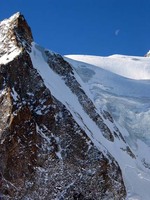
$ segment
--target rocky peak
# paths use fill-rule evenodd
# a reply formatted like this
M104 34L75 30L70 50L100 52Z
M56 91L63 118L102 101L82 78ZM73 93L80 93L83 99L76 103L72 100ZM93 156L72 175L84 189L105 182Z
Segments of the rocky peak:
M31 30L23 15L19 13L18 13L14 16L16 16L15 20L13 21L14 25L14 33L16 36L17 43L20 48L20 46L23 47L21 46L25 47L27 44L27 46L29 45L30 47L32 40L33 42L33 38Z
M15 14L8 19L6 19L1 22L0 23L0 56L20 51L26 47L26 50L30 51L30 47L32 40L33 42L33 38L31 30L24 17L21 13L19 13L19 12Z
M150 49L144 56L146 57L150 57Z

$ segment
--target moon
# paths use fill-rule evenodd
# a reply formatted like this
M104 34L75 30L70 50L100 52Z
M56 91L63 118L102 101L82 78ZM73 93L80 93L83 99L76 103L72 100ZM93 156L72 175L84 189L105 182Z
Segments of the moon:
M120 29L118 29L115 31L115 35L118 36L120 31Z

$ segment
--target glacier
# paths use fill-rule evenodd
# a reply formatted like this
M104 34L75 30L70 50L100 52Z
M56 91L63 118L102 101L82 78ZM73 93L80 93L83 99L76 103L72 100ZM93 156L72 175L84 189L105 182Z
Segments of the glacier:
M149 146L150 144L150 125L149 121L150 107L150 93L148 92L150 87L150 60L149 58L125 56L118 55L108 57L86 56L68 56L64 58L71 63L76 71L83 81L84 84L88 86L88 88L92 95L95 103L99 109L105 108L112 114L114 118L121 126L126 128L133 140L138 138L142 140ZM71 61L69 58L75 59ZM78 62L77 59L83 62ZM140 60L140 64L137 60L136 59Z
M127 200L132 200L148 200L150 196L149 185L150 187L150 159L149 155L150 149L150 95L149 91L150 85L150 59L146 57L142 57L118 55L114 55L106 57L82 55L66 55L64 57L66 61L70 63L80 78L80 84L88 90L98 110L107 110L113 117L116 123L120 128L124 134L125 139L128 144L136 156L136 160L135 162L127 160L122 154L119 159L110 147L107 147L116 159L121 167L128 192Z

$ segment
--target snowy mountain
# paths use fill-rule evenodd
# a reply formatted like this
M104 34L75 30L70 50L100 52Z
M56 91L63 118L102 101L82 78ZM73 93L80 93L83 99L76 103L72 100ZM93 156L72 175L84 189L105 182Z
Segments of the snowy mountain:
M149 200L150 194L150 159L148 155L150 146L149 99L148 88L150 88L150 58L115 55L106 57L74 55L62 56L46 49L40 46L34 42L31 30L23 16L19 13L16 14L0 23L0 162L0 188L2 199L40 200L44 199L49 200L107 200L111 199L118 200L124 199L133 200Z

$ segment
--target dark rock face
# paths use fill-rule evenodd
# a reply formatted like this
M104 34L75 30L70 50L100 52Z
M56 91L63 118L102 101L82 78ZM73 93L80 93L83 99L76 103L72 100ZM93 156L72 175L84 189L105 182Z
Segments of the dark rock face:
M18 14L10 23L10 29L6 32L10 32L10 39L5 42L9 43L12 39L17 41L16 48L22 48L21 53L11 61L0 66L0 159L0 168L2 179L0 176L0 188L3 199L21 200L30 199L44 199L75 200L79 199L84 200L117 199L125 199L126 193L120 168L112 156L107 152L105 155L97 149L87 136L85 132L77 123L73 118L71 114L62 103L57 100L46 87L41 77L33 66L29 55L30 47L33 38L30 29L27 24L22 15ZM86 97L79 84L75 79L70 65L64 61L59 55L48 56L48 61L54 70L63 77L66 83L78 97L81 106ZM97 122L101 130L103 129L109 140L113 141L113 133L104 126L101 116L96 113L93 103L88 99L88 106L83 106L88 114L89 105L94 112L89 112L92 119L97 118ZM1 56L5 54L5 49L0 49ZM12 29L12 23L14 28Z
M17 40L16 41L19 47L30 47L30 45L33 41L33 38L31 30L26 21L23 15L19 14L19 17L15 19L17 20L14 21L14 33L16 37Z

